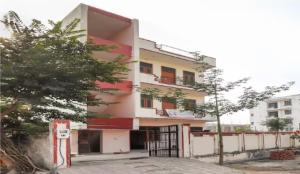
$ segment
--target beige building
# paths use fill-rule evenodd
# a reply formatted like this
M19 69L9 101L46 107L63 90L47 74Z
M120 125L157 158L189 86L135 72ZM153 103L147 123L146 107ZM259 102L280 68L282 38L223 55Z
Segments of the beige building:
M131 19L83 4L81 4L70 13L63 19L64 26L77 17L81 20L78 29L84 29L86 33L86 37L82 38L82 41L90 40L99 45L112 45L117 47L108 52L100 51L94 53L94 57L100 60L111 61L119 55L123 55L126 61L133 61L138 62L128 64L130 70L124 81L115 84L111 84L103 82L96 82L102 90L107 90L114 91L114 95L93 92L94 96L102 98L106 101L117 102L119 103L106 106L96 107L87 107L88 111L95 112L99 116L108 114L111 118L93 118L89 119L87 124L81 124L71 123L71 154L98 153L127 153L133 150L142 150L149 151L150 156L184 156L185 152L184 148L189 142L189 130L201 130L205 122L213 119L206 117L200 118L196 118L192 112L186 111L182 112L176 105L167 101L159 101L145 95L141 95L140 91L135 89L136 86L143 88L157 88L165 92L176 89L182 89L186 96L186 100L192 104L202 104L206 95L195 91L187 85L195 81L201 82L198 72L194 70L198 66L197 58L197 54L157 43L153 41L139 37L139 21L136 19ZM215 67L216 63L215 58L205 56L203 61L211 67Z

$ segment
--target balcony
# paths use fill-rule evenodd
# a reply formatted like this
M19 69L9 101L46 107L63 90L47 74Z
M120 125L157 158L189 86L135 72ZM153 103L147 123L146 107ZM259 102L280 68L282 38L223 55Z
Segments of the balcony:
M96 81L96 85L102 90L108 90L115 91L117 95L118 94L127 94L131 93L133 85L132 86L132 81L124 81L126 80L123 81L114 83L110 83L106 82Z
M142 118L165 118L182 119L197 120L212 121L216 121L216 118L212 117L213 116L206 115L202 117L199 117L191 111L182 111L178 109L165 109L147 108L140 108L140 112L139 117Z
M157 75L153 74L140 73L140 78L141 82L142 82L155 85L159 85L167 87L172 87L184 89L190 89L188 90L194 89L189 86L184 84L182 81L172 78L173 79L164 77L163 78L159 78Z
M111 47L108 51L100 51L100 54L97 50L96 57L97 58L107 59L111 59L115 58L119 55L121 55L125 57L125 59L127 59L131 58L132 51L132 47L128 45L123 44L109 40L104 39L99 37L91 36L88 37L91 42L98 45L102 45L106 46ZM111 54L108 54L109 53Z

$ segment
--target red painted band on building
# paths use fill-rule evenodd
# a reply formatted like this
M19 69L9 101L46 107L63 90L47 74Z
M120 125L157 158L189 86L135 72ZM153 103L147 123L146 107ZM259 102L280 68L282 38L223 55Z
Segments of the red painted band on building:
M90 129L133 129L133 118L88 118L87 128Z
M111 83L98 81L95 82L98 87L104 90L118 90L129 93L132 91L133 84L132 86L132 81L127 81L126 80L119 82L115 83Z
M119 43L109 40L104 39L99 37L91 36L89 34L89 40L93 41L91 42L98 45L102 45L114 47L116 48L112 48L107 51L108 52L119 54L126 56L128 57L126 58L130 58L132 53L132 48L131 46Z

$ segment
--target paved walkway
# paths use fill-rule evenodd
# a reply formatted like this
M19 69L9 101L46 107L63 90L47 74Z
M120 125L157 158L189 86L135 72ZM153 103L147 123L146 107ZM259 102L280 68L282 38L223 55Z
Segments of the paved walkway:
M61 174L96 174L94 173L101 174L243 174L243 172L233 169L212 164L201 162L194 160L178 158L144 158L146 159L123 160L108 161L86 162L78 163L77 165L67 169L62 169L58 172Z

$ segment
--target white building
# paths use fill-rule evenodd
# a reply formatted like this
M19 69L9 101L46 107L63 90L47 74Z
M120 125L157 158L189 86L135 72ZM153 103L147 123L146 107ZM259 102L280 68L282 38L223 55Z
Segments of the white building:
M264 102L261 102L257 107L250 110L250 117L251 127L253 130L260 131L268 131L268 128L264 125L263 124L267 119L271 117L288 118L292 118L292 125L285 130L287 131L296 130L300 130L300 94L296 94L298 95L291 95L289 96L272 98Z

